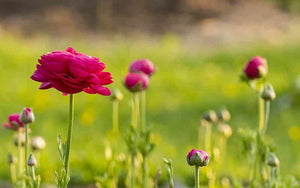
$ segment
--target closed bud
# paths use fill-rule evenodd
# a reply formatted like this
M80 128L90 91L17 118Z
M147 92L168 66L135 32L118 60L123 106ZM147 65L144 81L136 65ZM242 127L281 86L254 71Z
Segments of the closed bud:
M34 122L35 119L34 114L32 110L32 108L26 108L28 107L24 108L20 115L20 121L25 124L31 123Z
M20 138L20 143L22 147L25 145L25 134L20 134L20 136L16 135L14 136L13 141L14 145L17 147L19 144L19 140Z
M193 149L188 153L187 158L187 163L191 166L197 166L202 167L207 166L209 162L209 158L208 154L205 151Z
M111 100L116 101L121 101L123 99L123 95L120 91L119 89L115 88L112 90L111 99Z
M226 109L221 109L217 114L219 121L221 121L226 122L230 120L231 116L228 110Z
M125 78L125 80L124 84L127 89L132 92L139 92L145 90L148 86L149 82L149 78L147 74L143 73L144 72L136 73L130 72L130 74L129 72Z
M274 153L270 153L267 158L267 164L271 167L278 167L280 162L279 161L279 160Z
M225 138L229 138L232 134L232 130L230 126L224 123L222 123L218 128L219 133L225 137Z
M37 165L37 161L33 154L31 153L29 156L27 163L28 166L32 167Z
M246 77L250 80L251 80L263 77L267 74L268 71L267 62L265 59L259 56L255 56L247 63L244 69L244 73Z
M8 163L10 164L14 164L16 161L14 157L10 152L8 155Z
M134 60L136 61L132 62L129 68L129 72L142 72L146 74L150 77L155 71L155 69L154 65L150 60L146 59L141 59L137 60Z
M202 117L202 119L204 119L209 122L212 123L216 122L218 119L217 114L214 112L216 111L210 110L206 112L205 112Z
M276 98L276 94L272 85L270 84L265 84L264 87L264 89L262 93L261 94L261 98L267 101L271 101L275 99Z
M36 137L32 137L31 140L31 146L32 150L36 151L41 150L42 150L46 147L46 143L43 137L39 136L34 136Z

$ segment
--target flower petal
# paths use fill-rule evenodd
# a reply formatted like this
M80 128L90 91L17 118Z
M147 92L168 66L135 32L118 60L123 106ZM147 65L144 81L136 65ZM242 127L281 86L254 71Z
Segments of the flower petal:
M53 87L51 83L52 82L44 82L40 85L39 89L49 89L49 88Z

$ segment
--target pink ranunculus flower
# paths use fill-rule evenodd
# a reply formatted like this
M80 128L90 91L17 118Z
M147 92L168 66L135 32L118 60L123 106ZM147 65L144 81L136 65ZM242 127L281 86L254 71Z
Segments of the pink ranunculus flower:
M137 60L131 63L130 67L129 68L129 72L143 72L149 76L149 77L155 72L155 68L153 63L150 60L146 59L141 59Z
M74 94L83 91L90 94L110 95L111 91L102 85L107 85L113 83L111 73L102 71L105 69L105 64L99 61L99 58L91 56L76 52L73 48L69 47L64 51L54 51L45 55L42 55L38 65L37 64L37 69L31 77L34 81L42 82L40 89L45 89L54 88L66 94Z
M193 149L188 153L187 158L187 163L191 166L201 166L199 167L207 166L209 162L209 157L207 153L205 152L206 151Z
M34 122L35 119L34 114L32 108L28 108L26 106L20 114L19 121L25 124L26 124Z
M9 123L8 121L8 123L4 122L3 125L6 128L14 130L18 130L19 127L23 127L24 125L19 119L20 115L15 113L13 114L11 114L8 118Z
M149 78L146 74L141 72L137 73L129 72L126 77L125 79L125 83L124 84L126 88L132 92L138 92L144 90L148 87L149 82Z
M247 63L244 69L244 72L247 78L250 79L254 79L264 77L267 73L268 69L267 65L267 61L263 58L259 56L255 56Z

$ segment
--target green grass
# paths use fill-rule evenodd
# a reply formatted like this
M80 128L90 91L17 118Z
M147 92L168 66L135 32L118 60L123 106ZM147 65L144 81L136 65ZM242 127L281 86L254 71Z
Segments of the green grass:
M147 58L153 61L158 70L151 80L150 86L147 93L148 123L154 127L154 139L157 144L155 151L152 155L151 170L154 171L158 165L162 165L162 157L172 158L175 166L175 177L188 180L192 176L193 170L186 164L185 157L190 148L197 147L197 131L201 114L208 109L218 109L225 106L230 110L232 117L233 136L230 138L228 146L227 168L222 171L227 174L241 178L248 178L248 168L246 158L241 153L241 143L238 138L237 133L238 128L250 128L255 129L257 125L257 106L255 93L244 84L239 82L239 76L245 63L254 55L259 55L268 59L269 68L268 80L273 84L277 94L277 99L272 103L270 121L267 133L269 142L274 143L277 147L277 154L281 162L281 171L283 175L292 174L300 177L299 120L300 107L299 92L295 87L295 79L300 73L300 45L292 42L286 44L274 45L263 43L226 47L219 47L206 49L202 47L190 49L182 46L181 42L175 37L168 36L157 42L141 41L132 41L117 39L110 43L96 40L70 39L61 40L45 38L23 39L6 34L0 36L0 82L2 90L0 94L0 120L6 121L9 114L20 111L25 106L33 107L36 117L35 123L31 126L33 135L41 135L47 140L47 149L40 154L42 182L54 183L54 171L59 165L59 158L56 142L56 136L60 133L66 138L68 114L68 97L53 89L47 90L38 90L39 84L30 79L40 55L57 49L63 50L70 45L80 52L99 57L107 66L107 71L111 72L114 78L114 84L110 87L117 87L126 95L120 106L120 127L123 132L130 123L130 94L123 86L122 82L130 62L138 58ZM104 146L106 135L111 127L111 103L108 97L80 93L75 96L75 122L74 137L71 154L71 173L73 183L92 183L95 176L101 174L105 169ZM9 168L6 153L10 151L16 152L16 148L12 146L13 133L3 128L0 132L1 153L0 158L0 180L9 181ZM121 141L120 145L121 151L126 152L126 146Z

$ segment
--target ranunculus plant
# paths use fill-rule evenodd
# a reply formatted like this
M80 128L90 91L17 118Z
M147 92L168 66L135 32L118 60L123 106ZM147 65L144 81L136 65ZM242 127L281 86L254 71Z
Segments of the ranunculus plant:
M58 138L59 149L62 162L62 169L56 173L57 182L57 186L61 188L66 188L70 179L69 164L73 128L74 112L74 94L78 93L83 91L90 94L98 94L106 96L112 94L109 88L103 86L113 83L111 73L102 71L105 69L105 64L99 61L99 58L76 52L73 48L69 47L64 51L55 51L41 56L36 70L31 77L34 81L41 82L40 89L45 89L54 88L64 94L69 94L70 98L69 115L69 121L68 134L66 143L62 143L60 136Z
M24 138L24 124L19 120L20 116L20 114L14 113L8 116L8 123L4 122L3 125L6 128L13 131L17 132L16 138L16 144L15 144L18 148L18 156L17 160L14 160L14 158L13 154L9 154L9 159L11 176L12 182L14 185L18 183L18 184L22 186L24 182L23 181L21 177L24 175L23 153L23 148L24 144L21 143L22 138ZM16 174L15 165L16 161L18 165L18 169Z
M250 175L249 180L253 188L258 182L256 177L258 173L261 175L260 182L262 186L266 185L268 179L266 170L267 166L266 161L266 157L271 150L272 152L272 148L266 143L264 138L268 123L270 111L270 101L274 100L276 96L275 92L272 85L264 82L268 71L267 60L259 56L255 56L246 64L243 73L242 80L248 83L249 86L257 93L258 101L258 116L259 121L257 129L254 134L254 138L253 143L249 143L253 146L249 152L250 154Z
M131 187L134 188L136 179L135 174L135 164L137 152L138 151L140 152L143 158L142 161L142 177L143 187L146 188L148 187L149 172L147 159L154 147L154 145L150 140L151 131L146 125L146 94L145 92L149 84L150 76L154 73L155 69L154 64L149 60L145 59L141 59L132 62L129 68L129 73L126 75L124 83L125 87L132 93L132 125L130 133L127 140L127 144L131 154ZM139 110L141 105L141 111Z
M209 162L209 156L205 151L201 150L192 149L188 154L186 158L187 162L190 166L195 166L195 188L199 188L200 187L199 174L199 168L202 167L207 166Z

